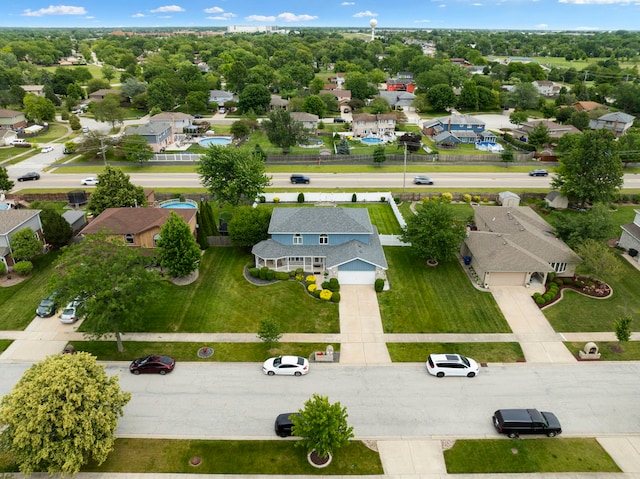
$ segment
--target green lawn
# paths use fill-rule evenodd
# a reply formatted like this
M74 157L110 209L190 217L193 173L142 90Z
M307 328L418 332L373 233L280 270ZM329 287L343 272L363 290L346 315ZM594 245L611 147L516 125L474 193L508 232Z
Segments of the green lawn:
M640 313L640 298L637 287L640 277L640 272L622 258L617 258L621 264L622 270L619 278L615 279L605 277L601 278L612 287L613 294L610 298L602 299L590 298L569 290L564 291L563 299L548 307L543 310L544 314L554 329L559 332L577 332L614 331L614 321L625 314L636 318Z
M54 123L50 123L48 131L36 137L27 139L29 142L34 143L37 148L41 144L48 143L57 141L61 137L66 134L69 130L64 126L59 124Z
M123 341L124 352L118 352L115 341L70 341L77 351L84 351L92 354L102 361L129 361L137 357L160 353L171 356L178 361L217 362L261 362L270 356L283 355L291 355L307 357L315 351L324 351L327 343L278 343L275 348L269 349L268 345L262 342L250 343L208 343L170 342L141 342ZM205 345L214 349L214 354L209 358L199 358L197 354L198 350ZM335 352L339 352L339 344L334 344Z
M640 342L636 341L632 341L621 344L622 351L618 352L617 347L618 343L617 341L607 342L598 341L597 343L601 356L601 360L610 361L636 361L640 360ZM583 350L586 342L566 342L565 345L569 351L577 357L579 351Z
M522 350L518 342L497 342L495 343L387 343L387 347L390 355L393 362L424 362L429 354L455 353L470 357L481 363L511 362L515 362L524 357Z
M314 333L334 333L339 331L338 305L316 299L307 294L301 284L295 281L278 282L264 286L256 286L248 282L243 275L244 266L252 262L252 256L243 250L236 248L209 248L202 259L199 279L191 285L179 286L163 282L161 298L147 310L146 323L135 329L142 332L213 332L254 333L258 330L260 321L268 317L279 321L283 332Z
M464 474L535 473L587 472L591 473L612 472L622 472L612 459L594 438L561 439L538 438L537 439L457 440L453 448L443 451L448 474Z
M51 273L53 261L57 258L58 254L54 251L33 260L34 270L28 278L18 284L8 287L0 287L0 330L23 330L33 319L35 315L35 311L41 299L45 296L46 290L46 285L48 278ZM3 276L0 280L4 280Z
M0 339L0 354L6 350L13 341L13 340Z
M116 440L114 449L101 466L90 464L80 470L84 473L95 472L103 475L111 473L180 474L214 474L309 475L382 475L383 471L379 454L368 448L361 441L351 441L336 452L330 465L323 469L316 469L308 463L305 450L299 447L295 447L296 441L283 440L247 441L222 441L120 438ZM17 465L3 454L0 458L0 472L17 472ZM202 458L201 464L195 467L190 464L190 459L195 456Z
M389 266L389 282L392 289L378 294L378 299L385 333L487 333L510 332L510 328L491 294L476 290L466 276L458 262L442 263L435 267L430 267L413 255L408 247L385 247L385 253Z

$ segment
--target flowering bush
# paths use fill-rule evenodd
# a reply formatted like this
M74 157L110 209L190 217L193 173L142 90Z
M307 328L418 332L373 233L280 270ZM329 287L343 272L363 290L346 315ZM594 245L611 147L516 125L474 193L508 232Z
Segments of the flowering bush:
M305 279L307 283L316 283L316 279L315 276L311 275L310 275L305 278Z
M471 195L469 194L464 194L462 198L465 203L470 203L471 201Z
M274 197L273 200L274 203L278 203L280 202L280 198L278 197Z
M473 195L473 200L475 203L479 203L481 198L479 197L481 196L476 195L474 197Z
M304 276L301 274L296 274L295 279L300 282L304 280Z
M310 284L307 286L307 290L311 293L312 293L317 289L317 285L313 283L314 284Z
M330 290L322 290L320 293L320 298L327 301L331 300L331 298L333 294Z
M449 192L443 192L441 196L443 204L444 203L451 203L453 199L453 195Z

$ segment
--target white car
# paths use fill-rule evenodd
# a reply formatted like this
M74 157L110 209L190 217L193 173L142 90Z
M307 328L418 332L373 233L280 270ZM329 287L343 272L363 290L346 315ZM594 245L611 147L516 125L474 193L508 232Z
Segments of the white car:
M78 308L79 302L77 301L70 301L66 306L60 315L60 321L65 324L71 324L75 323L78 319L76 312L77 306Z
M299 376L307 374L309 370L309 363L306 358L295 356L280 356L278 357L270 358L265 361L262 368L264 374L271 376L276 375L290 375Z
M426 365L427 370L430 374L438 377L451 376L458 376L475 377L479 371L479 365L475 360L456 354L430 354L427 360Z
M46 153L50 152L54 150L54 147L50 146L46 146L41 149L41 153Z
M99 181L98 180L96 177L87 177L89 178L84 178L81 182L82 185L93 186L97 185Z

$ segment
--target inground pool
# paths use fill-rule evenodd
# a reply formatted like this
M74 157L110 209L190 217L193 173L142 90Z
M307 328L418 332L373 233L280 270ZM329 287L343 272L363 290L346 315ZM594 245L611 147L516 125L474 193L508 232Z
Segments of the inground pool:
M232 137L228 136L219 136L215 137L204 138L198 141L199 146L208 147L212 145L219 146L224 146L228 145L232 143Z
M384 141L382 139L369 137L370 138L363 138L360 140L362 144L363 143L369 145L373 145L382 144Z

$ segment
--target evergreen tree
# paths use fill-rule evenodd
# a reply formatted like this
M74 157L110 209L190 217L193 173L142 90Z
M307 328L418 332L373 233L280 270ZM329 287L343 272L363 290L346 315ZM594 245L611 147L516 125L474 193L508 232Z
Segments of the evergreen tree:
M73 234L72 226L59 214L52 208L48 207L41 210L40 217L43 228L43 232L46 242L56 249L67 245Z
M160 249L159 256L160 264L168 273L172 277L183 277L188 275L197 269L201 256L200 250L190 229L181 216L172 211L168 219L161 229L160 238L157 244Z

